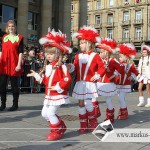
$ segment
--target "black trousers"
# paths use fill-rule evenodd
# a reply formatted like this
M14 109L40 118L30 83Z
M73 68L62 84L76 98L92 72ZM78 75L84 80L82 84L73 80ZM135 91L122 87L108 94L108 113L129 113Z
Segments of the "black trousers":
M17 105L18 106L19 93L18 82L18 77L14 76L2 75L0 75L0 89L1 99L2 103L6 103L7 86L8 82L8 78L10 79L12 92L13 94L13 105Z

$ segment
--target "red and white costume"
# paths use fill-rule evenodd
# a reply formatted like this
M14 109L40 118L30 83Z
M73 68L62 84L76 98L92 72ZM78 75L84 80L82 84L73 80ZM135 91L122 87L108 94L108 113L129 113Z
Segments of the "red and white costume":
M147 87L147 84L150 84L150 46L146 45L142 45L142 51L145 50L147 51L148 55L144 57L140 57L142 58L139 60L138 68L139 74L137 77L138 82L141 83L146 84ZM150 97L147 98L147 102L146 106L145 103L144 96L139 96L139 103L140 104L136 105L140 107L145 105L145 107L150 107Z
M97 82L98 94L102 96L113 96L117 94L117 90L115 82L115 78L114 73L116 69L118 72L122 72L123 69L115 58L106 58L104 61L105 66L106 68L106 72L104 76Z
M67 104L69 103L68 90L69 87L71 83L71 77L69 72L68 71L66 66L64 65L59 66L55 66L58 61L56 61L46 66L46 71L44 75L44 77L40 77L37 73L35 76L36 80L37 81L45 85L45 96L44 105L54 105L52 106L58 105ZM55 90L51 90L48 88L52 86L55 86ZM56 69L53 69L54 68Z
M128 117L128 113L127 106L125 101L125 97L127 92L131 92L131 81L132 79L136 79L136 77L138 74L138 72L134 64L132 63L127 63L127 59L132 59L134 58L136 54L136 50L133 44L129 43L124 43L126 44L121 44L118 46L120 54L121 54L126 57L126 62L120 62L123 67L124 65L124 71L120 74L117 76L116 77L116 82L118 90L118 98L120 106L119 115L118 113L117 119L127 119Z
M79 131L81 134L87 132L87 128L91 128L89 129L93 131L97 126L98 124L97 118L95 114L95 108L96 104L92 104L92 99L98 97L96 82L92 82L91 80L93 77L97 80L104 75L105 71L104 65L98 54L89 50L82 49L83 52L75 56L74 64L75 70L77 74L77 81L74 88L72 96L76 99L82 101L84 101L84 106L80 106L78 107L80 123L80 127ZM78 32L73 34L73 37L75 37L79 39L84 41L84 46L86 45L90 50L90 47L88 47L88 42L92 43L92 44L100 41L100 35L99 35L97 30L89 26L84 26L78 30ZM98 107L98 102L97 104L97 109Z
M125 62L121 63L120 63L123 67L124 65L124 72L123 72L116 77L116 82L118 91L129 92L131 92L131 83L132 85L131 81L133 77L134 80L135 78L138 74L138 70L137 70L135 65L132 63L133 64L128 64Z
M86 54L83 53L76 55L74 62L75 70L77 74L77 81L73 91L73 97L78 100L79 99L90 99L98 97L96 83L91 82L90 80L94 75L98 75L101 77L103 76L105 72L104 65L100 58L98 54L91 52L91 51ZM86 61L87 59L87 63Z
M115 110L112 103L111 97L116 94L117 94L117 90L115 82L115 76L114 74L115 70L118 70L118 72L122 72L123 68L124 67L121 67L118 61L117 61L113 58L106 57L103 61L104 61L106 70L106 74L97 82L98 94L106 97L106 102L107 106L106 113L106 119L104 120L108 120L108 119L112 122L114 122L114 112ZM110 53L116 53L117 51L116 49L117 45L116 41L111 39L105 38L103 38L100 43L96 43L97 47L104 50L109 52Z
M138 82L143 82L145 84L149 83L150 85L150 47L146 45L143 45L142 48L142 50L147 50L149 55L145 57L141 57L140 61L139 59L138 69L139 73L138 78Z
M46 140L57 140L61 138L66 130L66 126L64 123L56 113L56 112L60 105L69 103L68 90L69 87L71 83L71 77L66 66L64 65L58 65L58 61L59 57L49 64L46 67L45 73L43 77L36 73L34 76L37 81L46 85L45 90L45 95L44 104L41 115L47 120L50 127L50 133L46 136ZM69 47L70 43L66 40L66 35L61 33L59 30L59 32L55 32L55 30L50 30L49 28L48 33L48 34L40 39L39 41L45 48L48 47L55 47L55 54L52 56L57 56L58 51L60 51L65 54L66 53L71 53L71 49ZM50 50L52 49L48 48L50 52ZM47 55L50 53L46 53ZM49 88L54 87L51 89Z

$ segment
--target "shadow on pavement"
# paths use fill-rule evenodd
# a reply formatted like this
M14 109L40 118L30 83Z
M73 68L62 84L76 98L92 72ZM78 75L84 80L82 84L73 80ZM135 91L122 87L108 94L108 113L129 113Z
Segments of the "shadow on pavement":
M142 126L140 125L147 122L150 122L150 114L149 116L150 110L139 110L141 111L137 110L134 110L133 113L135 114L131 115L129 113L129 118L126 120L119 120L115 119L115 123L114 121L113 126L116 128L120 128L127 127L133 124L138 124L138 126Z
M54 141L51 141L44 143L46 145L43 145L42 141L41 144L37 145L33 145L33 143L31 143L31 145L22 146L11 148L7 148L7 150L60 150L65 149L63 150L68 149L72 149L75 144L79 144L81 142L79 141L71 142L63 141L58 142L60 141L56 141L52 142Z

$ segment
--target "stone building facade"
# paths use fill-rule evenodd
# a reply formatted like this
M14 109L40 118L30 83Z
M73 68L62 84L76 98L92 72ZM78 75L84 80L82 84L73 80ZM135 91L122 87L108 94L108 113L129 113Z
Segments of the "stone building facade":
M56 30L60 29L62 32L66 33L69 39L72 37L70 37L71 15L71 0L0 0L0 29L5 30L5 26L6 22L10 19L14 19L16 21L17 25L17 32L24 35L24 43L26 44L31 42L36 43L38 43L38 40L41 35L47 33L48 27L55 28Z
M136 46L137 51L140 51L141 47L141 44L144 42L148 44L150 44L150 0L87 0L87 15L84 17L88 19L87 20L86 24L95 27L100 33L101 37L105 37L114 38L118 43L131 42ZM79 0L72 0L72 6L71 21L72 19L71 28L72 33L78 29L79 13Z

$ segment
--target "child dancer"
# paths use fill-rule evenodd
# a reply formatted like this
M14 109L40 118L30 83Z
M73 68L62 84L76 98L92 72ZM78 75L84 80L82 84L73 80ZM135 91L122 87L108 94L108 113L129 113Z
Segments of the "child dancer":
M46 136L46 140L57 140L61 138L66 130L66 127L64 123L56 114L56 112L60 106L60 105L69 103L68 90L68 88L71 82L71 77L68 71L66 66L61 64L62 58L62 54L65 53L70 53L72 49L68 48L69 44L66 40L66 36L59 31L60 32L55 32L54 30L50 31L50 28L48 34L39 40L40 44L44 45L45 49L45 53L46 57L45 62L46 66L45 67L45 72L44 77L42 77L37 73L31 69L31 73L27 75L29 77L34 76L36 80L37 81L46 85L45 90L46 90L46 94L42 111L42 116L47 120L50 127L50 133Z
M97 30L89 26L83 26L83 27L79 29L77 33L74 33L73 37L79 38L80 42L80 47L81 53L76 55L75 58L74 62L75 70L77 74L77 81L75 86L73 92L72 96L76 99L79 100L79 107L78 107L80 123L80 127L79 131L81 134L86 133L89 127L91 131L95 129L98 124L98 123L92 103L92 98L94 98L98 97L96 83L94 83L98 80L104 75L105 71L102 61L97 53L93 52L95 47L95 42L99 42L100 38Z
M150 107L150 56L149 58L150 52L150 46L144 45L142 47L142 56L139 62L138 68L139 74L137 78L139 83L138 92L139 90L139 104L136 106L143 107L141 106ZM144 98L143 95L142 88L144 84L146 84L146 88L148 97L147 100L147 104L145 105Z
M111 97L117 94L117 90L115 82L115 76L114 74L115 70L118 70L118 72L122 72L123 71L123 67L120 66L119 62L115 59L110 57L111 55L116 53L117 52L116 49L117 45L116 41L107 38L103 38L100 43L96 43L97 47L101 49L100 52L100 56L102 59L104 63L105 69L106 67L106 72L104 76L97 82L98 94L106 97L106 102L107 106L106 113L106 119L104 120L111 120L109 121L114 122L114 112L115 110L112 103Z
M119 115L118 114L117 119L127 119L128 117L128 113L127 106L125 100L126 93L131 92L131 82L132 78L135 79L138 74L138 72L134 64L135 63L131 63L130 59L134 59L134 58L136 54L136 50L133 44L129 43L125 43L127 44L120 44L119 47L119 51L120 53L119 57L119 61L122 66L124 66L124 72L123 72L118 76L116 77L116 81L118 92L118 98L120 106Z

